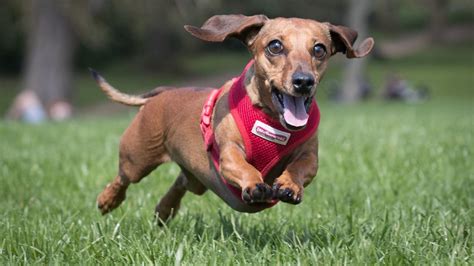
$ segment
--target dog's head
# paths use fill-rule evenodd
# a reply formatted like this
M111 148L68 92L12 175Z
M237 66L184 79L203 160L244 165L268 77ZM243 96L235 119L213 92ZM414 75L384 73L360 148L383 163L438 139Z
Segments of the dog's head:
M231 37L239 39L245 44L252 53L255 60L253 67L257 97L262 105L279 117L282 125L291 130L298 130L304 128L307 122L309 109L319 83L325 71L330 57L339 52L346 54L346 58L358 58L366 56L373 49L374 41L371 37L362 42L358 49L354 49L353 45L357 37L357 32L347 27L318 22L313 20L294 18L283 18L269 19L263 15L248 16L240 15L217 15L207 20L202 27L185 26L186 30L196 37L206 41L219 42Z

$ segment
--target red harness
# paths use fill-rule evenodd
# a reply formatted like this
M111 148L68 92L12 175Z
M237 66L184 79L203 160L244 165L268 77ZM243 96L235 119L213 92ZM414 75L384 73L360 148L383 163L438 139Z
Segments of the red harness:
M229 106L233 117L237 125L245 145L246 160L258 170L264 178L276 164L293 150L314 135L318 127L320 120L320 114L319 109L315 101L312 102L309 113L309 118L306 126L303 130L297 131L289 131L282 126L279 121L272 118L266 114L260 109L252 104L250 98L247 94L244 84L245 75L247 71L253 64L253 59L248 64L241 75L233 79L233 83L228 95ZM219 172L219 148L214 137L212 125L211 125L213 111L217 100L222 90L222 89L212 91L203 108L200 125L204 140L207 150L210 154L216 168ZM225 178L221 177L222 180L237 197L241 199L241 189L229 184ZM270 207L278 202L274 201L267 206Z

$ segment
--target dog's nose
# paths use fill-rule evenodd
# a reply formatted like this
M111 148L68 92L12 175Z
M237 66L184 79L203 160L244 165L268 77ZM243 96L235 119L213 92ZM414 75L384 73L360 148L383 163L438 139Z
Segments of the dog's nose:
M315 83L314 77L311 74L302 72L295 72L292 76L292 82L295 92L299 93L304 94L310 93Z

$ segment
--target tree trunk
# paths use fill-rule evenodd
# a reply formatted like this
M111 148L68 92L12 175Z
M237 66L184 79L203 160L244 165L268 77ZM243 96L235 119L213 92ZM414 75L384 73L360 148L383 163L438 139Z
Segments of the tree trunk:
M440 35L444 33L447 26L447 15L449 2L446 0L426 0L425 3L430 12L431 16L430 25L429 24L432 41L437 41Z
M342 90L342 100L345 102L353 102L359 100L362 95L362 90L365 85L365 76L367 60L365 57L360 59L352 59L347 61L344 71ZM368 26L368 21L367 21L370 9L370 0L350 0L348 12L348 25L349 27L358 31L358 40L363 39L367 36Z
M55 101L67 99L70 95L72 88L72 64L74 49L74 37L71 27L70 21L64 16L60 6L59 1L51 0L42 0L40 1L33 1L31 6L32 10L31 24L29 32L29 45L26 62L26 69L24 79L24 88L36 92L43 103L47 106Z
M176 53L179 49L180 44L178 39L173 32L175 28L172 23L171 18L175 15L176 7L172 6L168 1L160 0L149 0L145 2L147 8L144 13L149 19L146 20L146 36L143 53L144 59L144 64L147 69L151 69L159 71L168 71L170 72L179 71L179 66L176 59Z
M397 12L395 12L400 4L400 2L396 0L386 0L382 1L378 1L374 4L376 9L375 11L377 14L377 26L385 31L391 31L396 30L397 22Z

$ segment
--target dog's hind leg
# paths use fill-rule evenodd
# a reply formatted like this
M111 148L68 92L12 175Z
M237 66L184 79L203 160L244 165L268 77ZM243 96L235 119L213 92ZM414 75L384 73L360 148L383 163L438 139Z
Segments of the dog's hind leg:
M201 195L208 189L203 185L189 173L188 173L183 169L180 173L175 181L171 187L167 192L161 199L157 205L155 209L156 216L158 224L162 226L162 223L167 221L174 217L179 209L181 200L187 191L193 192L194 194Z
M161 164L170 160L163 145L163 132L158 128L149 128L150 123L145 123L143 112L139 112L131 124L124 133L121 139L120 145L119 164L119 173L112 182L111 181L97 198L97 204L102 214L108 213L120 205L126 196L126 191L130 183L138 183L142 178L146 176L157 167Z
M112 182L108 184L98 197L97 200L97 206L103 215L111 211L120 205L121 202L125 199L126 195L126 190L130 182L125 178L123 178L119 173Z
M185 175L181 171L177 178L173 184L167 192L161 199L157 205L155 209L155 213L157 221L160 225L175 216L180 206L181 199L185 195L186 191L186 185L187 181Z

